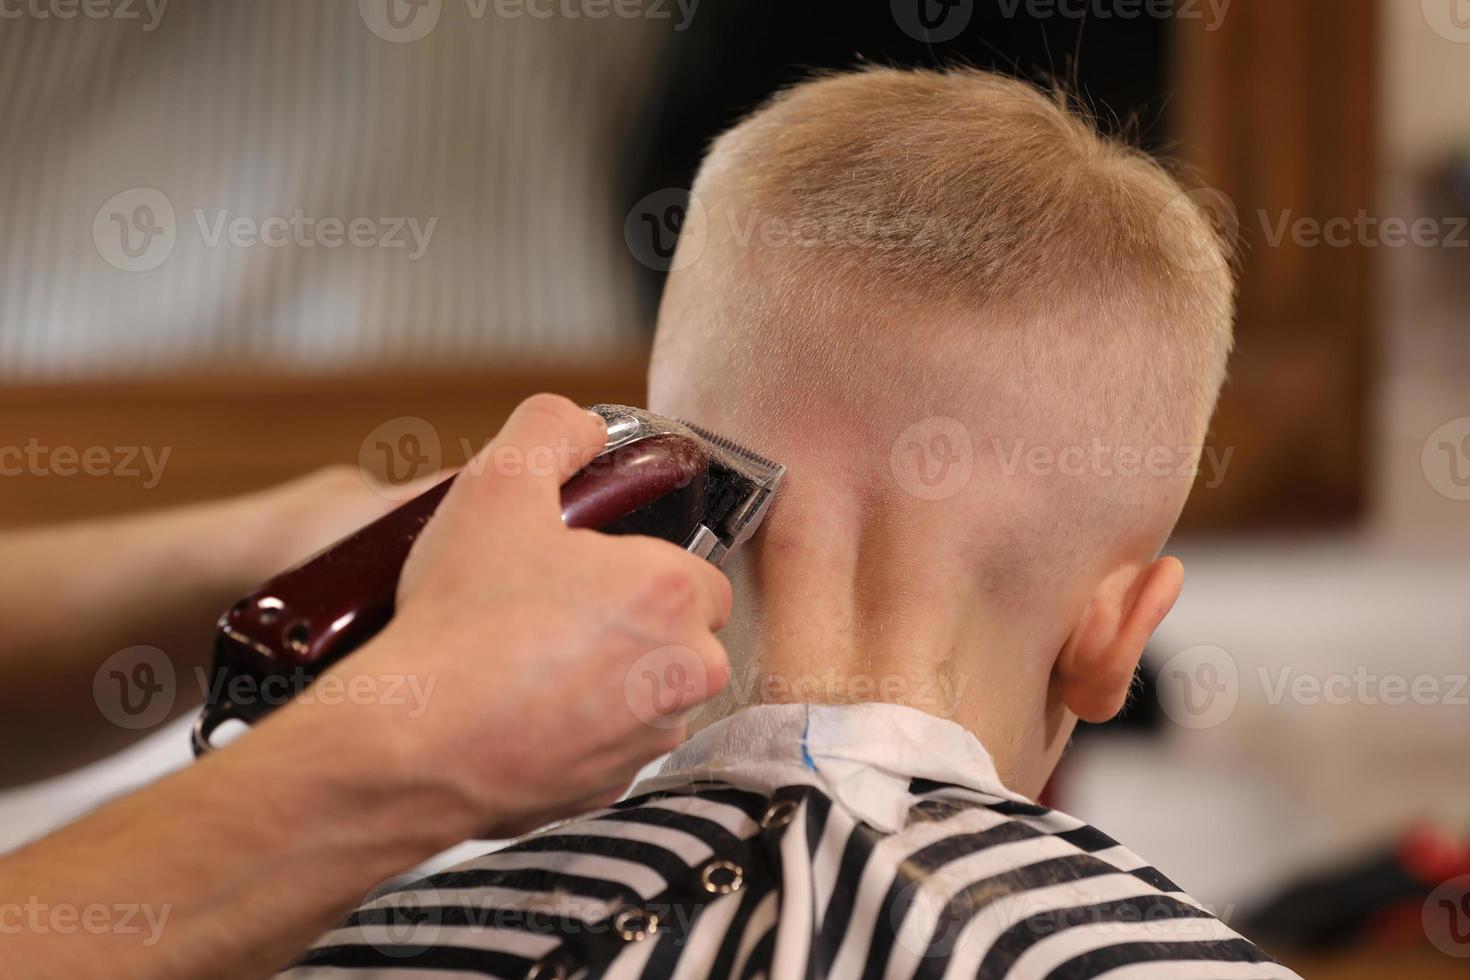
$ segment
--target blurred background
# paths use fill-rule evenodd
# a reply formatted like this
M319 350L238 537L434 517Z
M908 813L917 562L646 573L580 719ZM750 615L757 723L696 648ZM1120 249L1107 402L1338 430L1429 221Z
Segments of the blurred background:
M244 492L338 461L394 483L464 461L522 396L549 388L583 401L639 402L655 307L693 173L706 142L778 88L820 69L868 64L975 64L1074 89L1107 128L1189 165L1202 202L1234 239L1242 275L1237 352L1195 495L1174 546L1190 570L1184 597L1151 648L1141 692L1122 721L1083 732L1047 795L1146 855L1221 917L1310 977L1438 977L1470 972L1470 906L1440 900L1470 886L1470 616L1470 115L1470 5L1463 0L536 0L126 0L25 0L0 18L0 418L0 528L71 520ZM187 761L186 738L174 725L121 756L59 780L0 795L0 849L33 837L112 794ZM95 473L62 462L97 446L113 461Z

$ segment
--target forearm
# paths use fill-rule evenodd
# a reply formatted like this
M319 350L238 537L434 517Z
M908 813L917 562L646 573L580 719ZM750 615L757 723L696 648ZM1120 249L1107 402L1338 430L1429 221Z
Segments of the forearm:
M235 745L0 861L0 922L6 977L90 976L168 978L261 977L283 968L377 884L473 832L454 799L438 799L424 779L394 776L409 769L390 760L381 743L348 747L349 732L331 716L337 709L316 705L284 709ZM90 913L95 929L80 925Z
M253 543L259 537L241 524L254 518L240 501L231 501L154 514L0 535L0 675L4 680L4 711L0 713L0 743L8 747L0 761L0 785L23 782L67 769L120 747L141 733L112 723L95 700L93 682L98 669L111 655L133 646L155 646L174 665L173 714L199 701L200 687L196 669L207 665L213 624L227 604L272 571L257 556Z
M139 646L158 648L173 673L173 684L159 699L177 715L199 701L206 683L215 622L228 605L262 581L385 513L394 501L370 490L356 470L338 466L266 491L218 502L113 520L0 534L0 746L0 787L54 774L119 748L141 733L136 716L117 720L125 699L134 709L142 699L126 672L98 678L98 668L117 652ZM149 730L166 718L148 717Z

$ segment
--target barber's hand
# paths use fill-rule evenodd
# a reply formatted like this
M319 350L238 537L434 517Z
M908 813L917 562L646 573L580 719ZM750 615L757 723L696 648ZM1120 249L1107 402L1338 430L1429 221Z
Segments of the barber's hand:
M370 704L356 712L363 738L458 802L476 825L466 833L506 837L617 799L641 767L683 740L681 715L719 692L728 679L729 667L716 633L730 615L731 593L727 579L713 566L664 541L569 529L560 520L560 485L603 449L604 421L560 396L538 395L520 405L490 446L462 472L411 552L400 581L397 615L379 638L328 672L389 683L394 676L413 675L425 696L422 704Z

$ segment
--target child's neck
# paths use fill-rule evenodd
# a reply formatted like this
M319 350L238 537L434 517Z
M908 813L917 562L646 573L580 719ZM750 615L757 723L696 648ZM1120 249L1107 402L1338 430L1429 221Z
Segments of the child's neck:
M916 542L911 528L882 530L883 522L861 522L825 509L822 514L798 515L788 510L727 565L735 590L735 615L722 637L730 654L733 674L724 694L693 720L697 728L752 704L775 702L897 702L956 722L976 734L995 759L997 770L1013 787L1032 794L1037 790L1035 771L1055 764L1051 746L1046 668L1035 666L1045 652L1028 648L1025 634L984 608L974 591L974 574L952 573L932 560L935 554ZM880 528L855 535L852 528Z

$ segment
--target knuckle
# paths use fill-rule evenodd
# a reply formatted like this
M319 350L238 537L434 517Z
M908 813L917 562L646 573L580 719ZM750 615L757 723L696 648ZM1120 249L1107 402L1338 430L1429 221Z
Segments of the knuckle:
M647 538L638 540L625 554L629 564L627 580L635 584L634 599L636 605L669 621L687 622L695 617L703 620L705 607L711 607L721 624L728 619L733 608L733 590L729 581L722 573L709 574L703 559L691 555L675 545L658 539Z
M671 567L655 570L645 577L635 599L638 611L658 623L671 625L684 623L696 611L698 598L694 582L682 569Z

